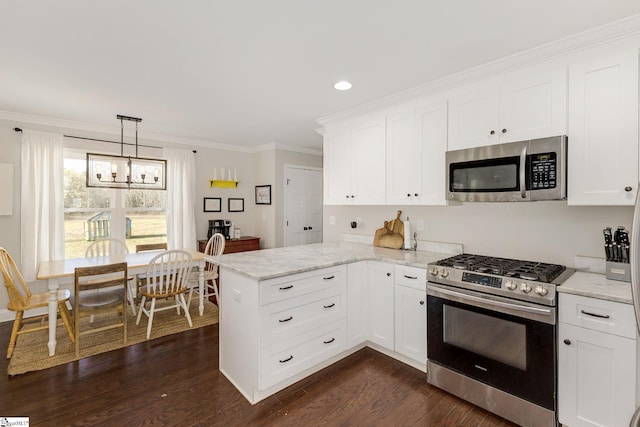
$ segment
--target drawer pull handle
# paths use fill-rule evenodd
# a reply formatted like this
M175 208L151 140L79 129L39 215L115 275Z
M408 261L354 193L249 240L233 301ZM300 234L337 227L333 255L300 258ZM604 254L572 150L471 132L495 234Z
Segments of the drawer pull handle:
M288 362L293 359L293 355L290 355L289 357L283 360L279 360L280 363L284 363Z
M284 323L289 321L293 319L293 317L291 316L287 317L289 318L283 319L279 319L280 324L281 323Z
M325 277L322 279L326 280L330 280L335 278L335 276L333 275L331 276Z
M328 305L327 305L322 306L326 309L331 308L335 306L335 303L332 303Z
M608 315L604 315L588 312L584 310L581 310L581 313L586 315L594 317L607 319L611 317Z
M329 344L335 341L335 338L331 338L331 339L327 341L323 341L325 345L326 344Z
M412 276L404 275L404 277L408 279L415 280L417 279L417 276Z
M294 287L292 286L294 285L290 285L283 287L279 287L279 290L288 290Z

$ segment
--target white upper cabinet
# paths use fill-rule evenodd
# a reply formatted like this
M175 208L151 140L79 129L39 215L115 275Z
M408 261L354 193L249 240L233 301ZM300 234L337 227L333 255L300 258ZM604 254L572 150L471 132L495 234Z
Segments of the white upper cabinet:
M343 126L326 128L324 138L324 203L340 205L350 204L361 205L376 205L385 204L385 121L383 117L355 121Z
M569 71L568 192L568 205L633 205L638 183L638 49L597 55L570 66Z
M452 150L566 134L567 112L567 78L566 69L562 67L549 70L540 66L507 74L501 77L468 85L453 92L449 102L449 128L448 149Z
M386 158L387 176L386 200L387 204L398 205L442 205L446 204L444 192L445 180L444 170L445 154L447 143L447 101L440 101L422 107L408 108L400 112L387 116L387 138L386 142L387 152Z

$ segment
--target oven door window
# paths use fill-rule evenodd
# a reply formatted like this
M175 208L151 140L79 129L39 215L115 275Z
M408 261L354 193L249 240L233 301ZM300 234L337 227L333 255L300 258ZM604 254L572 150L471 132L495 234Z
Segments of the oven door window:
M520 157L505 157L501 158L475 161L456 163L450 164L450 192L499 192L518 191L520 187L519 177Z
M474 379L552 410L555 410L555 393L556 359L555 326L429 295L427 315L428 316L427 355L429 360Z
M443 312L444 318L443 343L458 347L474 353L503 363L521 370L526 370L527 366L526 331L526 325L448 305L444 305Z

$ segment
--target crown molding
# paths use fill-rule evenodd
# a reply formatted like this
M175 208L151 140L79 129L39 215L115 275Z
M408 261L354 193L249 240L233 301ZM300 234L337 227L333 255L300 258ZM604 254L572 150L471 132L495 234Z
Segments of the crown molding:
M99 134L104 134L120 138L120 126L108 126L36 115L0 110L0 120L4 120L12 123L12 126L25 127L25 125L31 125L43 130L54 131L62 133L70 133L74 131L82 133ZM223 150L248 153L252 153L256 151L254 147L245 147L219 143L193 138L189 138L146 131L143 131L145 136L139 138L139 142L146 141L165 143L172 146L179 145L187 145L191 147L213 148ZM76 136L87 136L85 135L73 135Z
M510 71L542 62L560 58L593 47L640 36L640 13L626 18L572 35L523 51L426 83L340 112L317 119L316 122L322 125L337 120L383 108L413 99L419 96L430 96L476 81L489 78Z
M320 150L309 147L297 146L287 144L271 142L272 143L263 144L254 148L254 152L263 152L277 150L281 150L291 152L295 152L303 154L307 154L311 155L322 156L323 152Z

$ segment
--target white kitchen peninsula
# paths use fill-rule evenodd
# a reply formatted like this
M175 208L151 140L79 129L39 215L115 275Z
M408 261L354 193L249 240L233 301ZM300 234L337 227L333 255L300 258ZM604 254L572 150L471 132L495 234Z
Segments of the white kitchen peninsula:
M368 345L422 370L426 370L426 359L419 361L406 356L405 344L396 340L396 349L382 348L371 342L369 335L369 320L380 313L369 313L368 288L368 274L363 274L362 263L389 263L389 274L393 274L394 265L425 270L428 263L462 252L462 245L432 243L427 245L433 252L395 250L354 243L304 245L225 255L207 259L220 265L220 370L251 403L255 403L307 376ZM388 310L393 320L394 304L393 295L385 307L375 310ZM421 330L426 327L426 323L415 326ZM354 328L364 329L360 334ZM354 341L353 336L362 337ZM395 294L391 288L389 295Z

